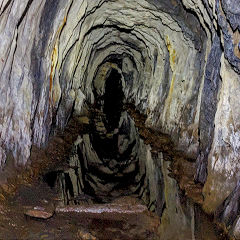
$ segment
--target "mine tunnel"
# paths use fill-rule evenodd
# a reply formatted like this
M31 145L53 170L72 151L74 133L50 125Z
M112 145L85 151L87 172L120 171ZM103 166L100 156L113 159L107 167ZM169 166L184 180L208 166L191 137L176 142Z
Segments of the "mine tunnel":
M240 239L240 163L240 109L239 105L240 83L240 0L234 0L86 0L0 0L0 217L0 239L80 239L114 239L207 240Z

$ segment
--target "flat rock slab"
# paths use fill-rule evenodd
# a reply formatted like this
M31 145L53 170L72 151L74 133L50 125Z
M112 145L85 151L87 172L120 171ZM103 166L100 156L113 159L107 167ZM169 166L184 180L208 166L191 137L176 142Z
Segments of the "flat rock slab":
M78 225L88 231L79 231L77 235L79 237L76 239L94 239L95 236L98 239L137 239L141 240L146 239L159 239L158 234L158 229L160 225L160 220L158 216L148 211L146 206L141 204L112 204L99 204L75 206L57 207L56 210L56 215L55 219L61 219L61 221L66 221L69 219L74 222L80 224ZM124 199L119 199L122 201L127 201Z
M91 205L69 206L61 207L57 207L55 210L56 214L67 214L71 213L72 214L83 215L89 218L107 219L111 219L115 220L118 219L122 219L126 217L132 216L148 212L147 207L144 205L138 204L134 205L118 204L95 204Z
M144 205L139 205L141 204L130 206L131 205L112 204L94 204L92 205L70 206L62 207L57 207L56 209L56 213L66 212L85 213L92 213L96 214L107 213L116 213L127 214L142 213L146 211L147 211L147 207Z
M25 215L33 218L44 219L48 219L52 217L54 213L55 212L51 209L48 209L44 207L37 207L39 206L35 207L31 209L27 209L24 213Z

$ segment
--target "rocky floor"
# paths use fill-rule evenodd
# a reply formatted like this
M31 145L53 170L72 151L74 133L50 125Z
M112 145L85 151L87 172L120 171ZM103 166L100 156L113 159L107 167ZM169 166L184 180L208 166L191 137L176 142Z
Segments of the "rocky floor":
M61 195L56 190L49 187L43 180L43 176L48 172L59 168L63 169L65 161L71 146L79 134L88 131L87 127L88 118L81 118L81 121L75 119L70 122L64 133L58 133L57 137L51 138L48 147L42 150L33 149L32 160L33 163L24 169L20 167L13 172L8 169L5 170L4 174L6 181L1 180L0 189L0 239L12 240L13 239L86 239L129 239L192 240L221 240L228 239L216 227L211 218L203 213L200 209L196 217L198 221L189 224L189 229L182 230L178 227L185 224L186 219L180 219L176 226L172 219L176 218L163 213L161 220L155 213L150 212L144 204L135 196L119 197L108 203L102 204L97 203L91 198L84 194L73 200L78 201L78 205L65 205ZM194 162L183 157L180 152L175 151L171 142L167 136L154 133L143 125L144 117L129 107L128 111L134 119L141 135L146 143L152 145L152 151L161 151L168 162L170 162L168 174L171 178L175 178L184 197L181 201L186 201L193 202L193 206L200 208L202 201L201 185L194 183ZM186 213L189 212L186 204L186 209L182 208Z
M0 239L91 239L158 239L157 229L160 223L159 218L155 215L147 210L146 206L139 204L137 200L133 198L125 198L119 199L114 202L107 204L88 204L84 202L77 206L62 206L58 195L52 191L48 186L38 182L30 186L21 186L14 197L5 205L1 205L0 234Z
M72 144L76 139L79 132L83 133L86 129L85 123L82 118L80 123L75 118L68 126L63 134L59 133L57 137L51 138L48 146L43 150L33 149L32 160L33 163L28 165L25 169L19 166L13 171L11 166L3 171L0 188L0 239L12 240L13 239L94 239L159 239L157 231L160 223L159 217L147 210L147 207L140 202L135 198L128 197L116 199L111 203L105 204L100 204L90 203L81 198L78 206L63 206L63 200L58 193L53 190L44 182L42 177L45 173L58 168L64 169L64 161L68 155Z
M142 204L139 200L133 197L124 197L116 199L112 202L107 204L99 204L89 203L81 198L82 202L78 205L74 205L64 206L62 200L57 193L52 190L49 186L42 182L37 181L29 185L22 185L17 189L16 194L5 201L1 201L0 209L1 213L0 224L0 239L12 240L13 239L27 239L31 240L40 239L44 240L63 239L95 240L98 239L126 239L136 240L145 239L164 240L168 239L185 240L197 239L198 240L216 240L225 239L218 231L214 231L213 225L204 214L200 215L202 225L198 227L196 238L189 238L189 235L182 235L179 229L172 227L175 238L162 237L159 231L161 222L159 217L153 213L148 211L146 206Z

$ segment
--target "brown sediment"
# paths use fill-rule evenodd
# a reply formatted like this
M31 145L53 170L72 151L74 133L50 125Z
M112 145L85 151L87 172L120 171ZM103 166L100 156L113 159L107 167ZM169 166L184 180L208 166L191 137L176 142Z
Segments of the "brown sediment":
M55 202L55 213L52 217L51 202L54 196L44 188L44 186L33 185L17 191L16 199L10 203L9 207L4 206L1 213L0 224L0 240L4 233L5 239L40 239L44 235L46 239L82 239L81 236L91 236L95 239L153 239L160 239L157 230L160 224L159 217L148 211L146 206L139 204L132 204L138 200L127 198L118 199L117 203L105 204L97 204L73 206L57 206L57 202ZM24 214L29 217L24 219ZM32 207L27 204L31 203Z
M44 148L39 149L38 147L34 146L31 152L31 156L28 162L27 166L21 166L15 167L15 169L8 174L6 174L6 178L7 182L0 183L0 201L3 201L15 194L17 188L22 185L28 185L39 179L38 178L50 170L64 165L64 160L66 160L72 147L72 145L79 135L87 131L87 126L78 121L78 118L73 118L68 124L64 131L58 131L55 136L50 137L48 145Z
M55 137L51 137L48 146L44 149L33 148L31 159L32 163L25 169L18 170L16 175L9 178L7 183L1 187L0 202L0 210L2 218L0 221L0 231L10 237L5 239L14 239L14 235L19 237L16 239L36 239L41 237L39 234L45 229L49 239L80 239L80 235L92 236L98 239L159 239L157 230L160 224L160 220L158 216L148 211L146 206L142 205L134 198L124 198L118 199L111 203L99 205L82 203L80 206L58 206L61 201L58 195L48 190L46 186L39 184L39 177L52 170L58 168L64 168L64 162L69 156L72 145L79 135L90 131L87 119L75 118L70 121L64 132L58 132ZM202 186L194 182L195 164L193 160L184 157L183 153L174 150L174 146L170 139L167 135L155 132L145 126L145 116L141 114L133 107L127 106L128 111L134 120L139 132L146 144L150 144L154 152L162 152L165 160L171 161L171 175L178 181L180 189L184 191L186 196L190 198L195 202L201 205L202 201ZM45 215L45 209L49 210L49 206L54 206L54 210L55 214L48 220L39 220L35 221L24 218L24 213L30 209L30 214L38 218ZM9 230L14 227L13 231Z
M87 121L77 118L70 121L64 132L59 131L56 136L50 138L48 146L42 150L35 147L32 150L31 161L25 169L20 167L15 169L15 173L9 176L6 183L2 184L0 188L0 240L3 236L7 239L82 239L83 236L92 236L91 239L159 239L157 231L160 221L158 216L148 211L146 206L139 204L137 199L129 198L116 199L113 203L104 205L88 204L84 203L76 207L64 206L58 206L63 201L56 192L52 190L40 179L44 174L57 168L64 168L65 161L69 156L72 145L79 135L89 131Z

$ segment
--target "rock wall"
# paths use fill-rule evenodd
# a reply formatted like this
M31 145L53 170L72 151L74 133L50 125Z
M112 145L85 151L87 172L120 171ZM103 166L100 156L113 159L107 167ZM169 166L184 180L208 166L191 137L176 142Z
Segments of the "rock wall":
M0 0L0 152L0 164L1 169L13 155L17 164L24 165L30 157L32 145L43 146L47 143L49 135L56 128L63 128L72 114L81 114L83 104L94 104L94 81L101 66L105 63L115 64L123 79L123 89L126 100L135 104L138 109L148 117L146 123L149 127L171 135L176 146L190 157L197 159L196 180L204 183L204 209L211 213L217 210L235 188L239 179L239 103L238 99L240 64L240 0L184 0L180 1L136 0L117 0L113 1L99 0L71 0L67 1L43 0Z
M198 137L194 134L197 130L199 101L199 89L203 79L206 38L196 17L185 11L180 3L176 6L166 3L142 1L115 1L111 2L99 1L92 3L85 1L63 1L42 3L10 1L1 3L1 37L3 43L1 47L2 65L1 84L2 99L1 108L2 120L1 129L2 149L1 154L2 166L6 160L6 153L9 149L20 163L25 163L30 154L30 148L32 144L42 145L46 143L50 131L53 126L64 127L73 109L79 113L84 99L88 103L94 103L92 82L99 67L106 59L118 59L122 62L120 67L125 79L125 95L128 101L132 101L143 112L148 113L148 124L174 135L175 142L185 147L189 147L189 154L196 156L198 147ZM191 22L184 22L188 16ZM17 8L18 15L14 14Z

